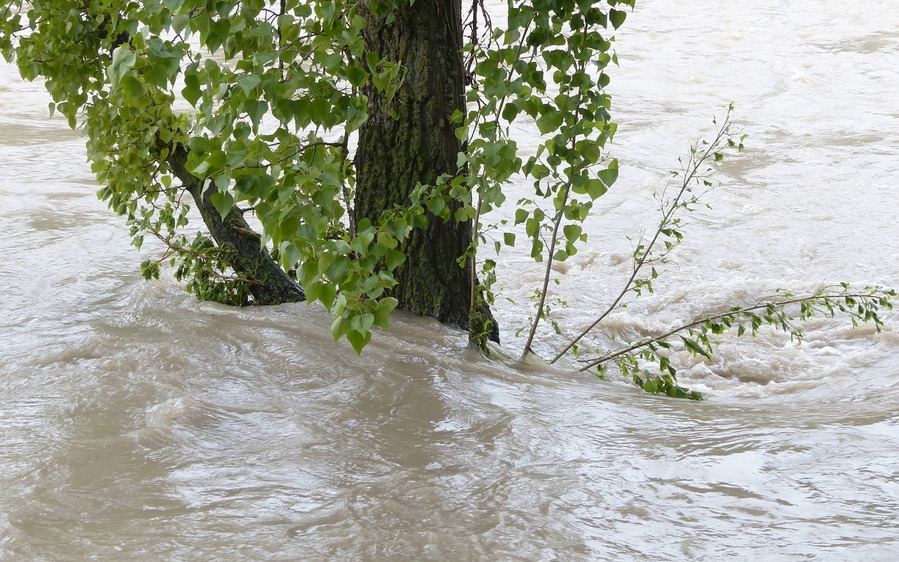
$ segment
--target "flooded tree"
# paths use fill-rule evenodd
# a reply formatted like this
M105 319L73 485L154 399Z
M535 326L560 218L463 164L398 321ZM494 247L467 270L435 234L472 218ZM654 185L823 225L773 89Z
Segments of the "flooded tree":
M319 301L334 313L333 336L346 336L358 351L371 339L371 326L386 326L389 312L397 307L469 329L476 343L499 337L490 309L493 260L478 257L478 246L487 240L480 217L503 202L503 185L514 172L532 177L538 197L522 206L535 258L564 259L560 252L542 247L547 228L555 239L562 219L583 220L590 203L614 181L614 162L602 166L600 150L613 133L603 68L613 60L605 30L622 24L625 13L613 7L634 1L582 2L558 1L508 6L508 24L496 29L479 0L465 8L456 0L413 2L390 0L191 3L176 1L133 3L11 2L3 12L0 47L6 59L15 59L25 79L44 77L56 110L87 132L88 153L101 186L100 197L125 218L138 248L148 236L163 243L162 255L142 263L145 277L155 279L164 263L199 297L231 304ZM550 140L524 165L507 130L516 119L531 119ZM192 234L190 209L198 210L207 231ZM570 229L564 252L571 255L580 236ZM540 210L539 198L557 208L552 216ZM574 192L590 195L585 202L574 202ZM502 243L515 243L507 232Z
M462 39L461 3L456 0L439 0L398 5L389 10L371 2L359 4L360 12L367 20L363 33L366 52L377 53L379 59L401 63L400 79L394 89L380 89L370 80L361 88L368 104L368 118L361 127L354 163L357 177L353 209L353 224L378 224L385 213L408 205L410 196L418 185L435 185L440 177L452 177L464 172L457 163L464 147L452 115L465 111L465 74L461 57ZM474 260L467 252L472 242L472 218L462 210L463 202L451 197L445 204L449 215L437 216L428 211L421 225L412 229L396 248L406 257L392 272L397 285L388 291L401 308L469 329L471 311L474 310L489 338L498 341L499 332L488 306L481 300L472 301L471 296L476 287Z
M554 266L574 256L587 238L582 226L596 201L617 181L619 165L604 152L615 133L607 69L618 62L611 42L636 0L541 0L506 3L498 27L481 0L463 6L458 0L224 0L198 3L181 0L78 2L59 0L12 0L0 12L0 51L28 80L43 78L54 103L49 106L86 134L88 155L100 186L99 197L125 219L136 248L149 238L158 244L141 268L146 279L158 278L163 265L197 297L235 305L319 301L332 313L331 335L347 338L358 353L371 340L373 327L385 327L395 307L430 316L469 331L469 340L484 353L500 334L491 312L497 263L492 256L508 246L523 245L544 271L525 330L522 358L534 355L539 330L564 337L552 361L569 355L601 373L610 363L645 390L696 397L677 385L669 351L674 344L695 355L711 356L714 336L730 329L754 333L765 324L802 336L792 319L839 312L880 325L877 308L890 306L891 291L838 289L800 297L790 295L693 319L676 330L603 350L587 337L624 296L650 292L657 268L682 238L678 214L697 202L692 187L710 185L704 166L718 162L725 151L743 147L725 119L712 141L693 147L675 197L659 199L662 217L652 236L635 244L633 272L617 298L588 328L560 327L551 316L550 288ZM540 131L540 143L523 152L511 132L518 122ZM516 191L513 211L500 215L512 177L529 188Z

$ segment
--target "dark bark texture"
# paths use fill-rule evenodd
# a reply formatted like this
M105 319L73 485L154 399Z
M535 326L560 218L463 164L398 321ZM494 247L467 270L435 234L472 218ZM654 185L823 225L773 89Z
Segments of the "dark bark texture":
M465 110L463 68L459 51L462 45L461 4L455 0L418 0L410 6L407 2L397 2L392 23L386 16L372 13L364 1L361 8L368 20L365 36L366 47L384 59L402 64L405 74L404 81L391 101L370 85L366 91L369 101L369 120L362 126L355 159L357 182L353 213L356 222L365 217L376 223L382 212L395 206L408 204L410 194L418 182L432 185L441 174L458 172L457 156L462 147L454 132L457 126L449 121L455 110ZM399 300L398 308L438 319L466 330L470 328L470 303L473 265L470 260L461 268L456 259L464 254L472 240L472 222L445 221L429 214L427 227L414 230L402 249L408 260L394 272L398 284L390 293ZM487 305L477 311L477 322L493 341L498 341L498 330Z
M210 200L213 190L203 191L203 181L189 173L185 166L187 159L187 149L181 146L176 146L166 160L173 173L189 191L212 237L219 247L229 247L234 249L235 258L229 265L238 273L250 280L250 289L254 304L267 305L304 301L305 295L301 287L287 275L262 245L260 235L253 230L236 207L223 219Z

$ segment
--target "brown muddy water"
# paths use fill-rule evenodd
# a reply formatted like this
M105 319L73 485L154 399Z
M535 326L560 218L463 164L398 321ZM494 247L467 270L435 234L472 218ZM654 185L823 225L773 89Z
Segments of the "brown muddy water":
M378 334L361 358L330 338L326 313L312 305L236 310L194 300L170 279L145 284L125 228L97 199L80 136L49 115L41 84L24 84L10 67L0 67L0 526L0 561L318 561L866 560L899 560L899 341L897 316L882 334L832 319L815 319L801 347L768 331L755 340L724 339L714 362L681 357L683 383L709 394L703 404L649 396L617 381L604 382L563 368L484 361L466 350L464 336L430 321L398 314L389 333ZM685 149L732 100L737 122L750 136L747 153L727 161L707 208L690 216L687 239L655 293L609 318L608 336L663 330L701 312L764 296L779 286L805 291L835 281L899 286L899 12L890 0L863 0L850 7L835 0L731 2L641 0L617 38L621 63L611 86L620 127L613 150L623 164L621 178L588 224L592 243L561 270L558 292L570 301L559 320L573 332L614 296L629 268L630 237L653 225L652 197ZM540 271L514 252L501 255L500 317L506 349L515 356ZM520 129L524 146L536 131Z

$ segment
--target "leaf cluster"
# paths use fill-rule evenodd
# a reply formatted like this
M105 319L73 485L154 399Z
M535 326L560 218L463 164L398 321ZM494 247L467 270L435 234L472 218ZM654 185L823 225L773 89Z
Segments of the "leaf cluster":
M627 13L619 8L633 7L634 1L598 3L582 1L546 0L534 2L510 3L506 26L488 29L488 43L473 42L465 47L467 59L473 62L472 85L467 94L469 108L466 114L456 114L457 134L468 148L460 157L460 168L466 171L466 186L474 199L462 202L471 207L477 230L471 253L476 254L477 246L491 242L496 251L516 244L522 228L533 259L546 265L546 275L536 303L524 353L529 353L538 325L547 315L547 287L552 264L573 257L586 239L582 226L596 200L618 179L617 161L604 158L605 145L613 139L616 128L610 117L611 98L604 90L610 81L607 68L618 61L612 48L613 32L624 22ZM533 189L530 195L517 200L513 221L486 222L484 216L506 203L505 186L517 174L528 179ZM518 122L537 129L543 137L534 154L523 158L511 131ZM492 302L492 260L484 260L481 289L488 302Z
M834 317L839 314L848 317L854 327L864 323L872 323L878 333L882 330L883 322L879 315L881 310L892 310L892 300L898 296L895 290L877 286L868 286L859 291L854 289L847 282L836 286L827 287L807 295L796 295L784 290L751 306L733 307L726 311L700 318L657 335L643 339L593 358L581 357L581 370L598 369L597 373L603 373L606 365L614 362L625 376L646 391L702 400L702 395L678 386L676 380L677 372L671 361L671 353L680 350L707 360L712 359L718 335L730 334L738 337L746 335L756 336L762 328L768 327L789 334L792 340L798 343L805 337L801 323L817 316ZM655 372L649 371L649 365L655 365Z
M144 276L158 277L160 263L171 264L175 278L186 280L188 290L203 298L244 305L253 285L264 282L235 272L233 252L201 234L189 243L184 233L192 219L189 201L209 200L222 218L239 211L253 217L261 231L261 242L270 248L284 269L294 271L309 300L318 300L336 314L335 337L345 335L358 350L369 340L371 325L386 326L386 314L396 303L381 296L395 283L390 271L405 259L396 247L420 219L399 217L376 225L350 225L346 214L355 183L349 152L350 136L367 120L367 100L360 89L370 82L379 90L394 91L401 78L401 66L365 49L362 32L366 24L355 2L285 0L274 5L256 0L198 3L173 0L82 2L39 0L28 3L15 1L2 11L0 50L6 59L15 59L25 79L43 77L54 102L50 108L63 114L73 128L82 125L87 137L88 155L101 186L98 195L127 222L135 246L141 247L146 235L161 240L166 250L162 258L143 262Z

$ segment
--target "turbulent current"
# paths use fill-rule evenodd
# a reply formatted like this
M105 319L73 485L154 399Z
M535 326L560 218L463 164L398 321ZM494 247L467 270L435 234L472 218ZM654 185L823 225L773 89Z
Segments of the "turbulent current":
M605 382L567 368L485 361L465 349L465 336L428 320L397 314L389 333L378 333L360 359L345 342L332 342L326 313L315 305L236 309L196 301L171 279L145 283L137 265L153 251L135 252L122 223L97 199L81 136L48 114L42 85L22 82L12 67L0 68L0 500L0 561L465 561L898 560L899 556L899 315L887 315L883 333L839 319L815 318L801 345L767 330L756 339L725 337L713 362L677 355L681 383L709 396L701 403L647 395L614 378ZM640 0L616 39L620 62L610 87L619 131L611 150L621 163L621 176L588 223L590 246L559 268L556 294L570 305L557 309L559 322L572 331L587 324L615 297L629 271L632 242L659 217L652 196L690 145L734 102L736 123L748 136L746 153L726 159L708 206L687 216L686 238L655 290L608 317L605 334L622 338L660 332L704 312L753 301L783 287L805 292L835 282L899 286L899 11L892 0L815 0L734 2ZM517 355L540 272L520 249L500 255L499 317L508 354ZM535 129L520 128L522 147L535 145Z

